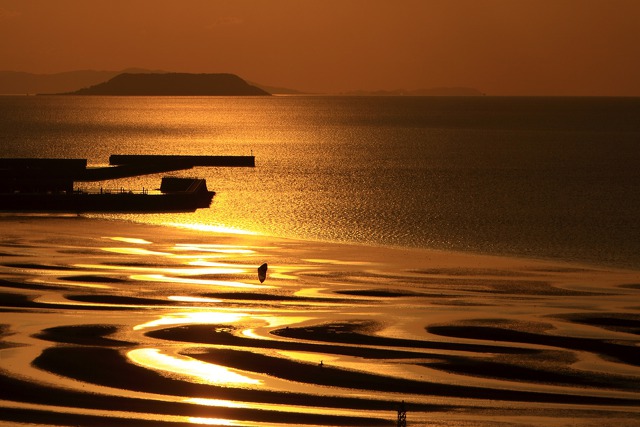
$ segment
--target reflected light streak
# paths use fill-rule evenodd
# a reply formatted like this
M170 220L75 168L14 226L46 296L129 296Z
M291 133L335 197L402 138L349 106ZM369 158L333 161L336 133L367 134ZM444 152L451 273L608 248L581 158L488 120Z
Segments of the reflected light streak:
M202 297L178 296L169 296L168 299L172 301L182 302L201 303L219 303L223 301L219 299L208 298Z
M273 279L292 280L297 280L299 277L295 275L291 274L281 273L273 273L269 275Z
M107 289L113 289L113 287L108 285L91 283L87 283L66 281L65 282L59 281L48 280L40 279L33 279L30 283L34 283L50 285L62 285L66 287L79 287L84 288Z
M216 399L202 398L185 398L184 402L198 405L207 406L219 407L236 408L242 408L249 406L246 404L241 404L237 402L233 401Z
M348 409L329 408L318 406L304 406L262 402L258 403L254 402L233 402L215 399L197 398L187 398L182 402L208 406L236 408L250 408L259 409L265 411L274 411L288 413L299 413L303 414L357 416L365 417L375 415L382 417L386 417L389 411ZM258 427L266 425L264 423L245 421L229 421L235 426L254 426ZM269 423L270 426L281 425ZM311 400L314 395L310 395Z
M139 271L160 270L156 267L148 267L126 266L115 265L97 264L74 264L73 266L77 268L83 269L102 270L133 271ZM162 270L169 270L167 269L159 269Z
M303 259L303 261L320 264L342 265L364 266L369 265L375 265L375 263L366 261L345 261L326 259Z
M106 237L107 239L111 239L111 240L134 244L151 244L152 242L142 239L137 238L119 237Z
M158 319L134 326L133 329L137 331L138 330L153 328L160 326L187 325L188 324L210 324L235 323L248 316L243 313L230 313L207 311L194 311L192 312L183 312L167 314Z
M80 269L105 270L132 271L146 272L151 271L155 272L160 271L169 274L173 274L180 275L185 274L192 275L215 274L238 274L237 269L217 269L213 268L193 269L175 268L151 266L146 267L144 266L133 266L125 265L121 266L117 265L91 264L76 264L73 266ZM240 272L244 272L244 270L240 270Z
M169 277L159 274L151 274L149 275L134 275L130 276L131 280L171 283L176 283L200 285L211 285L215 286L239 288L258 289L267 289L274 288L271 286L261 285L230 281L217 280L188 278L182 277Z
M255 333L256 332L252 329L246 329L241 332L241 334L244 336L248 338L255 339L265 339L265 338Z
M247 272L247 268L241 268L238 266L232 266L231 264L211 262L200 259L188 262L187 265L198 267L207 267L206 269L198 270L203 272L201 274L217 273L215 274L243 274Z
M0 411L4 408L11 408L33 410L38 411L38 413L51 412L58 414L89 416L99 417L101 419L112 419L114 424L121 425L128 425L127 420L140 420L144 421L144 426L154 422L163 425L170 422L184 424L184 423L202 419L208 422L216 419L210 418L196 418L177 415L146 413L133 412L124 410L120 411L116 410L83 408L67 406L60 406L45 404L33 404L29 403L0 400ZM221 425L226 425L252 427L259 427L264 424L226 420L220 420ZM16 425L16 423L2 424L3 426ZM20 421L17 422L22 425Z
M188 420L189 423L205 425L229 426L238 425L233 422L228 420L221 419L207 418L189 417Z
M101 250L108 252L112 252L120 254L131 255L145 255L164 256L168 256L171 254L160 252L152 251L140 248L113 247L108 247L106 248L101 248Z
M202 252L208 252L228 254L252 254L256 252L243 246L231 245L198 244L179 244L173 247L176 250L180 250L184 251L188 250Z
M149 348L145 349L138 349L132 350L127 353L128 358L137 364L147 368L186 376L194 380L198 383L229 386L250 385L261 384L260 380L247 377L222 366L213 364L207 363L184 356L172 356L161 353L160 349Z
M265 320L270 328L276 328L284 326L292 326L298 324L302 324L303 322L307 322L314 319L314 317L289 316L275 316L273 317L264 317L263 320Z
M224 234L256 235L259 235L259 233L247 230L244 230L231 227L207 225L203 224L187 223L188 224L180 223L170 222L162 224L163 225L170 226L178 228L184 228L199 231L210 232L214 232Z

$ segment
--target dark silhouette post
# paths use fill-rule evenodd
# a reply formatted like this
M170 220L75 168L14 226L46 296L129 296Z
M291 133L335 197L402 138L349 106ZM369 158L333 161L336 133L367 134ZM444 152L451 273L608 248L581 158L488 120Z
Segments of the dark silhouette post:
M405 403L403 400L402 403L398 406L397 415L397 426L400 427L405 427L407 426L406 415L406 408Z

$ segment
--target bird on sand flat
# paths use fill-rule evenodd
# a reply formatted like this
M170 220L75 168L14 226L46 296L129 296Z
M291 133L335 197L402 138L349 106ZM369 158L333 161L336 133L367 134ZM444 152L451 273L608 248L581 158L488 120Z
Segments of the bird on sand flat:
M263 283L265 281L266 277L267 270L268 266L267 263L263 263L258 269L258 276L260 283Z

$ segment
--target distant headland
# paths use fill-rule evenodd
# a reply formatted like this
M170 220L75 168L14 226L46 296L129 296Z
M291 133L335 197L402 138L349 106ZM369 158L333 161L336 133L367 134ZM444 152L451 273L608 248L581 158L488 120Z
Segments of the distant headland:
M51 74L39 74L11 71L0 71L0 95L31 95L36 94L45 95L139 95L194 96L228 96L295 95L354 96L483 96L487 94L473 88L465 87L439 87L422 89L372 90L359 90L346 92L312 93L283 87L269 86L245 80L234 74L216 74L180 73L161 70L154 70L139 68L130 68L119 71L80 70ZM140 78L140 85L133 82Z
M69 95L95 95L118 96L266 96L271 95L264 90L249 84L238 76L231 74L200 74L178 73L122 73L105 82L71 92L63 93Z

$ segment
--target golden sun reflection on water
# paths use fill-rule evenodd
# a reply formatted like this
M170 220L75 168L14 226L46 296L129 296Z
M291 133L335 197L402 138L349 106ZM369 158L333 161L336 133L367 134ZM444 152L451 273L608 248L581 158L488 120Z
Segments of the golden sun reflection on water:
M112 289L112 286L107 285L103 284L83 282L73 281L68 281L64 282L64 287L77 288L102 289ZM43 284L47 285L58 284L61 282L54 280L50 280L34 279L31 283L38 284Z
M217 399L203 398L187 398L183 400L186 403L190 403L205 406L223 407L234 408L238 408L249 407L250 405L246 403L241 403L234 401Z
M228 426L240 425L229 420L209 418L195 417L189 417L188 420L190 423L204 425Z
M105 237L107 238L115 241L119 241L127 243L136 244L151 244L153 243L147 240L138 238L122 237Z
M273 286L235 281L210 279L202 278L197 276L211 275L240 274L246 271L240 268L214 267L194 268L190 269L180 268L152 267L121 266L115 265L91 264L76 264L73 266L80 269L101 271L104 270L121 271L126 273L137 272L150 274L132 274L128 276L131 280L166 283L202 285L207 285L236 288L251 289L271 289Z
M190 251L209 252L225 254L237 254L246 255L255 253L255 251L244 246L232 245L210 244L178 244L173 247L177 250Z
M172 301L182 302L203 303L219 303L223 301L219 299L218 299L202 297L180 296L169 296L168 299Z
M210 285L224 287L255 289L268 289L273 288L272 286L260 285L241 282L195 278L183 277L177 277L173 276L169 277L161 274L147 274L143 275L133 275L129 277L133 280L151 282L158 282L187 284L200 285Z
M244 329L241 334L245 337L252 339L264 339L264 338L257 334L254 329Z
M200 269L194 270L190 270L190 273L201 274L242 274L247 272L247 268L243 268L246 266L233 266L229 264L223 263L217 263L199 259L185 263L188 265L198 267L207 267Z
M259 235L259 233L247 230L237 228L229 227L218 225L217 226L211 225L202 224L194 223L183 223L169 222L161 225L171 226L172 227L189 229L199 231L220 233L227 234L252 235Z
M160 326L185 325L192 324L220 324L237 322L248 316L243 313L220 312L206 311L192 311L190 312L182 312L166 314L159 318L133 327L134 330L139 330L152 328Z
M248 377L223 366L207 363L185 356L169 355L162 353L159 349L151 348L143 348L129 351L126 356L135 363L147 368L172 374L177 374L187 377L196 383L229 386L241 386L262 384L260 380Z
M141 248L117 247L104 247L106 248L101 248L103 251L116 253L126 255L144 255L165 256L169 256L170 254L162 252L153 251Z
M344 261L329 259L303 259L303 261L318 264L342 265L362 266L373 265L376 263L366 261Z

